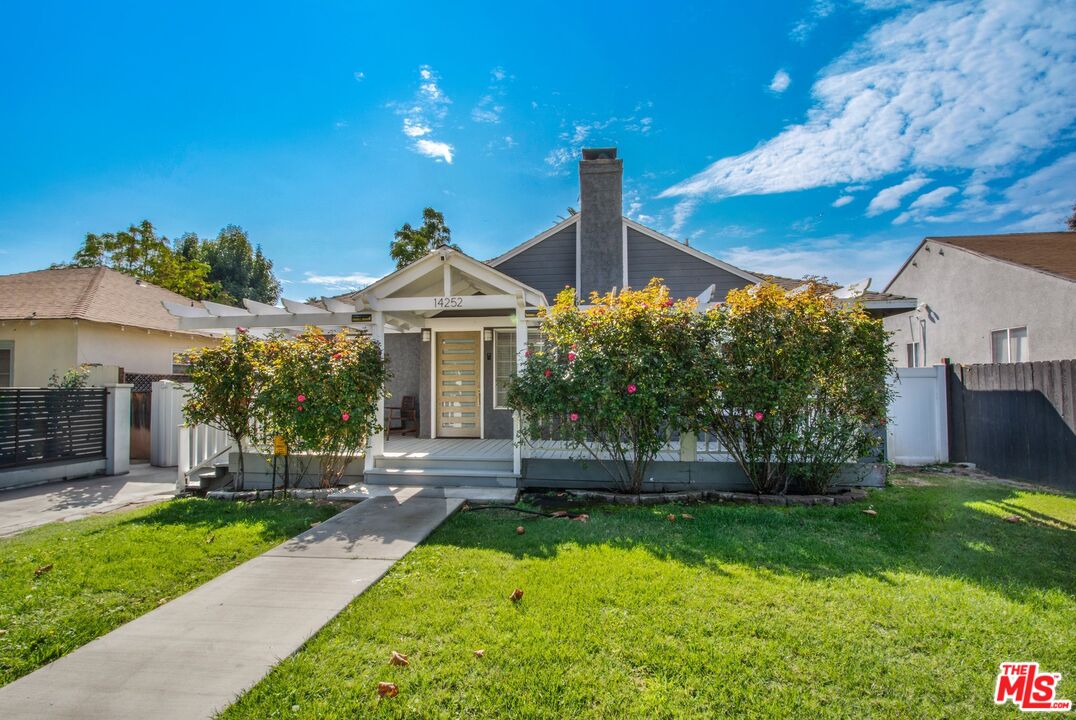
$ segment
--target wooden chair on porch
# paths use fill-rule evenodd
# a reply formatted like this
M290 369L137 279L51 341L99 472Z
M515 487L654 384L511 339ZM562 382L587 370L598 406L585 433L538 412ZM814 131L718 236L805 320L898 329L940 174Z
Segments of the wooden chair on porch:
M418 416L416 400L415 396L402 396L400 406L385 406L385 423L386 433L390 434L395 431L405 435L413 432L417 437L418 425ZM393 425L398 422L398 426Z

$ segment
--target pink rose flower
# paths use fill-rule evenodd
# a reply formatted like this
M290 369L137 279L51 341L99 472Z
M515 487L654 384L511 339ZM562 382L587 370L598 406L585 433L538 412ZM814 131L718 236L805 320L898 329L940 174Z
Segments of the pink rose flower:
M633 394L637 392L637 386L634 384L628 384L627 387L627 393L629 394Z
M576 412L570 412L569 417L570 421L574 422L578 421L580 415Z
M297 410L299 411L303 411L303 407L301 404L297 406Z
M544 376L548 378L549 377L552 375L551 369L545 369L544 372Z
M528 358L531 357L532 352L529 349L524 352L524 356Z
M671 299L669 299L665 301L664 306L666 307L670 307L674 305L674 301Z
M236 329L237 334L247 334L248 331L247 328L241 326L237 326Z
M342 357L342 353L335 353L332 357L333 360L340 360Z
M343 412L341 416L342 421L347 422L350 418L350 414L346 412Z
M760 411L756 411L754 414L754 419L759 422L760 422L765 418L764 413Z
M574 352L570 351L567 355L569 362L574 362L577 356L578 355Z
M301 403L306 401L306 397L304 394L300 394L297 396L297 400L300 404Z

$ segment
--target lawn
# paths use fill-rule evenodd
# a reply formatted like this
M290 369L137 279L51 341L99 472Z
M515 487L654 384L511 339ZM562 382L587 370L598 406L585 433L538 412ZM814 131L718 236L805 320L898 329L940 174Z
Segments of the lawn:
M1076 499L942 475L898 476L898 486L872 492L868 502L838 507L678 506L594 508L587 523L534 517L500 510L463 512L450 520L309 642L221 715L225 718L490 717L599 718L720 717L974 718L1018 716L1013 706L994 707L991 694L1000 661L1038 660L1044 671L1061 672L1060 697L1076 698ZM378 681L397 683L398 697L378 699ZM388 665L392 650L410 656L409 668ZM526 593L517 605L506 599L516 586ZM863 514L870 503L878 515Z
M294 501L235 503L187 498L140 510L39 527L0 541L0 686L46 664L274 546L335 513L335 508Z

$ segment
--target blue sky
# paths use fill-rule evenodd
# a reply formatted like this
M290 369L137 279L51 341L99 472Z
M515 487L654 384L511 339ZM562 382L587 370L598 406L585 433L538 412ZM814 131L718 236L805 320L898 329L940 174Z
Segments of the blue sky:
M1032 0L918 3L895 0L808 0L788 3L710 3L694 9L648 3L583 4L261 3L9 3L0 24L0 273L40 268L69 257L87 231L107 232L148 217L170 238L190 230L208 236L229 222L244 226L275 262L288 296L300 298L355 286L391 270L387 250L393 231L431 205L444 212L458 244L478 258L492 257L554 223L577 198L578 148L616 144L625 160L625 213L748 270L796 276L819 273L847 282L870 274L879 289L923 235L1059 229L1076 197L1076 3Z

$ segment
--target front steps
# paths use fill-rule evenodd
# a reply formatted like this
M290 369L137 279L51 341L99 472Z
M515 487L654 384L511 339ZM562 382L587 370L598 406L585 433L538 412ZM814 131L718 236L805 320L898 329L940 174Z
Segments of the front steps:
M511 459L483 457L390 456L374 457L374 468L366 470L364 474L364 484L371 485L441 487L467 487L516 488L518 484L518 476L514 474Z

